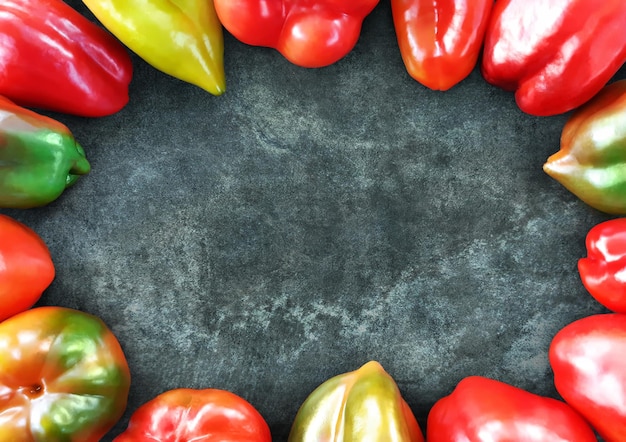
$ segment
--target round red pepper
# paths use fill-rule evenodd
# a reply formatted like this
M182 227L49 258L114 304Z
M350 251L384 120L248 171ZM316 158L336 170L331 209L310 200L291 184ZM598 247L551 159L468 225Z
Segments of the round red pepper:
M284 1L278 0L213 0L219 18L224 27L237 39L249 45L275 48L288 60L295 65L311 68L318 68L333 64L348 54L357 43L364 18L371 13L380 0L318 0L314 2L307 0Z
M79 311L58 307L40 307L23 312L0 323L0 441L23 442L49 442L54 441L77 442L94 442L100 440L121 417L126 407L130 381L129 369L123 352L115 336L99 318Z
M0 215L0 322L33 306L40 297L45 289L49 287L55 276L55 268L49 251L43 240L31 229L25 225L5 215Z
M621 313L626 313L626 217L607 221L594 226L588 233L586 239L587 257L578 260L578 269L583 285L596 300L609 309Z
M554 374L554 382L557 390L564 400L586 418L606 442L617 442L626 441L626 315L613 313L589 316L569 324L555 335L549 349L549 358Z
M167 442L190 441L219 442L272 442L270 431L264 419L253 406L242 398L230 392L217 389L174 389L161 394L138 408L132 416L127 430L114 439L114 442Z

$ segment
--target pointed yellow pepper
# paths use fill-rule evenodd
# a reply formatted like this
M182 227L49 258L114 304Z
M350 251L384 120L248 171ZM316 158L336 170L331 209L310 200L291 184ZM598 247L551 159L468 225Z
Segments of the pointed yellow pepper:
M377 361L370 361L357 370L338 375L324 382L313 391L301 406L294 420L288 440L290 442L346 442L350 441L373 442L424 442L423 434L413 413L403 398L394 380Z
M222 26L217 16L212 0L83 0L83 2L103 25L125 45L152 66L163 72L186 82L196 85L214 95L221 95L225 90L225 78L223 58L224 47Z

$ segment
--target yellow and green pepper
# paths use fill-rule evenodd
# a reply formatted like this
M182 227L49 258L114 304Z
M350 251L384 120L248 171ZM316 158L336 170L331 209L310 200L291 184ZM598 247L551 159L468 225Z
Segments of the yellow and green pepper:
M165 73L184 81L198 86L212 94L219 95L225 92L225 76L223 58L224 47L222 27L218 19L212 0L83 0L83 2L109 31L130 49L152 66Z

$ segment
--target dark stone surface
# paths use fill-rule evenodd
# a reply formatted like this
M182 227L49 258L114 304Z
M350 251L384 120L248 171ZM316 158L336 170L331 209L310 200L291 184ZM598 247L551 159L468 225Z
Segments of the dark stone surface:
M429 91L408 77L400 58L388 4L382 2L365 21L360 42L346 58L328 68L308 70L291 65L273 50L247 46L226 35L227 93L219 98L158 72L136 57L130 104L115 116L92 120L49 113L69 126L86 150L94 170L54 203L41 209L3 211L35 229L50 246L58 276L39 303L76 308L99 316L114 330L126 353L134 377L127 411L110 436L120 433L137 406L166 390L180 387L229 389L250 401L266 418L277 441L284 441L299 405L315 387L332 376L355 369L369 360L378 360L393 377L423 426L430 407L467 375L490 376L540 394L556 396L546 353L551 339L560 328L577 318L604 311L583 289L575 264L585 253L584 238L591 226L609 218L585 205L541 171L543 162L557 149L566 115L540 118L522 114L510 94L487 84L477 70L451 91ZM78 0L68 2L92 18Z

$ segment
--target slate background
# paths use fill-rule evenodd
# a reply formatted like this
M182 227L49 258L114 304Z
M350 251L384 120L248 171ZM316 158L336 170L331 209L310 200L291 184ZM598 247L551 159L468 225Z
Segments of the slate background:
M106 442L124 429L133 410L161 392L178 387L227 389L249 400L268 421L276 441L284 441L300 404L315 387L334 376L376 359L393 376L423 427L430 407L468 374L492 377L543 395L556 396L546 353L551 339L558 330L577 318L606 311L585 292L576 273L576 260L585 255L584 238L589 228L610 217L591 209L542 172L542 163L558 149L560 132L567 116L535 118L518 111L512 94L486 84L477 70L449 92L432 92L409 78L400 58L388 3L383 1L365 21L359 43L345 59L324 69L303 69L290 64L274 50L247 46L225 34L227 93L219 98L157 71L136 57L129 105L112 117L88 119L48 113L68 125L86 151L94 170L59 200L41 209L3 211L35 229L49 245L58 275L38 304L72 307L100 316L113 330L126 352L133 378L127 411ZM93 20L79 0L68 2Z

